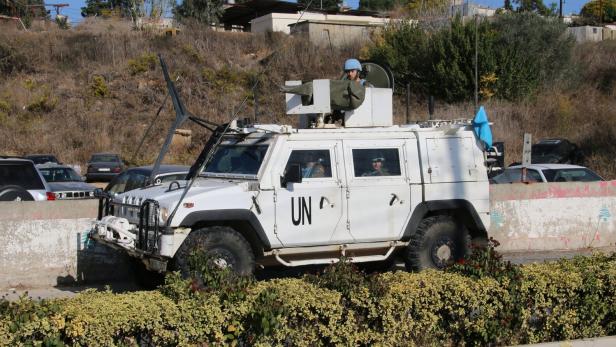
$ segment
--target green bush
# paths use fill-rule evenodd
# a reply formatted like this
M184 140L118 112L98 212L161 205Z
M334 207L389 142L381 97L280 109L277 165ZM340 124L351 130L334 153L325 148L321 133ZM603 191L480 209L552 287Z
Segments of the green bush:
M134 59L129 59L128 64L129 72L133 75L141 74L150 70L155 70L157 62L157 56L153 53L145 53L140 56Z
M110 95L109 89L105 81L104 77L100 76L94 76L91 84L90 85L90 92L94 97L98 97L102 98L106 97Z
M467 262L445 272L429 270L418 273L397 272L366 276L344 260L321 273L298 279L280 279L268 281L246 281L240 286L221 275L212 275L207 283L211 287L197 287L192 280L184 280L176 273L168 275L165 284L155 291L114 294L108 291L87 291L73 298L36 301L25 297L13 302L0 300L0 345L55 345L92 346L229 344L262 346L279 345L307 346L336 345L375 345L392 346L457 345L474 346L519 344L610 335L616 335L616 256L597 255L550 263L515 267L502 261L489 249L480 251Z
M416 93L427 95L433 95L449 102L473 99L475 84L475 35L478 34L478 75L484 79L478 82L484 98L493 96L513 100L529 96L542 84L558 79L568 64L574 43L573 39L565 33L566 26L553 18L546 18L530 13L501 14L492 21L480 20L475 28L475 21L463 22L460 17L454 18L448 26L431 31L422 28L416 24L399 24L385 29L375 40L375 44L369 48L367 54L370 59L388 64L394 72L397 81L405 86L407 82Z
M54 96L48 91L46 91L41 94L35 97L26 107L27 110L32 112L39 113L48 113L54 110L58 103L58 99Z

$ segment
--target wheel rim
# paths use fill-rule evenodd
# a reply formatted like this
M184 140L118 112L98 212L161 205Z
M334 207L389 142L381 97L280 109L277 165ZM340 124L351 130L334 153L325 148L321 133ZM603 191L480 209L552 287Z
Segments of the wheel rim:
M455 253L456 249L454 241L451 239L446 237L442 237L436 241L433 245L431 249L431 257L433 262L437 268L441 269L453 263Z
M211 260L214 265L221 269L232 268L233 270L236 266L236 259L232 253L225 249L214 249L210 251L211 256Z

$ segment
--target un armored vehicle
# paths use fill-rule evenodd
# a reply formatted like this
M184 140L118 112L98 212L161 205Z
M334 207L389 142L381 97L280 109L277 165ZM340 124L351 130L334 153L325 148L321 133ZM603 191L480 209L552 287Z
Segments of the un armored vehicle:
M284 265L289 267L332 263L344 256L352 262L384 262L400 256L409 269L441 268L463 257L467 251L470 238L485 238L489 223L489 189L483 145L474 133L471 121L432 121L419 124L393 125L391 88L366 87L364 99L358 108L342 112L341 122L329 123L324 121L331 112L330 87L333 81L316 79L312 84L313 100L308 106L300 95L286 94L287 115L300 126L272 124L243 124L233 121L215 133L185 180L144 187L101 200L99 218L90 234L97 240L142 260L148 269L161 272L171 268L187 271L189 255L196 250L203 250L221 266L227 266L241 274L250 274L258 266ZM178 99L175 110L184 109Z

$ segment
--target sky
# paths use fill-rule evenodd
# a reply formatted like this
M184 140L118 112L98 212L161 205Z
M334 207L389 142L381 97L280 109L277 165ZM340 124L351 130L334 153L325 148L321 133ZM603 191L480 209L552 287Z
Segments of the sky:
M85 0L66 0L62 2L69 3L69 7L62 8L60 13L69 16L72 23L76 23L82 20L80 8L85 6ZM581 7L589 0L564 0L563 13L566 15L573 13L579 13ZM464 0L494 8L502 7L505 0ZM344 0L347 5L353 8L357 7L359 3L359 0ZM553 1L551 0L544 0L544 4L548 5ZM52 14L55 14L52 8L47 8L52 10ZM554 1L558 4L557 0Z

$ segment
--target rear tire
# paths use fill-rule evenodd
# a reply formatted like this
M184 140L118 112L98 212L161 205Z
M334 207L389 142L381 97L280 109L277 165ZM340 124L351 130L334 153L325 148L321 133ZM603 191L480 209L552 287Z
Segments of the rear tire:
M178 250L174 258L174 268L180 272L185 279L191 276L190 259L191 253L201 251L208 255L215 264L222 268L229 267L237 274L241 276L249 276L254 273L255 265L255 256L249 243L240 233L229 227L217 226L212 226L199 229L190 233Z
M448 266L463 258L469 253L470 245L470 237L467 229L452 216L441 215L426 218L420 223L416 232L411 238L409 244L404 253L404 258L407 271L419 271L430 268L437 269L443 269Z
M19 186L13 185L9 185L1 188L0 191L0 201L34 201L34 199L30 193L25 189Z

